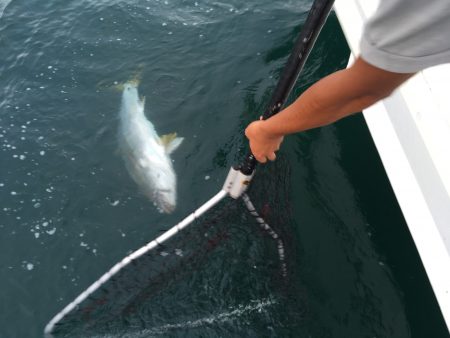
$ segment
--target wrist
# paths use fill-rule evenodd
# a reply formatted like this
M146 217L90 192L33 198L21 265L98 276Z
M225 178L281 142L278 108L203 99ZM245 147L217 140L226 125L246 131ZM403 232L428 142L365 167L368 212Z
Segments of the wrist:
M261 120L259 125L260 129L260 132L267 138L273 139L277 138L282 137L285 135L281 133L277 133L272 123L269 118L268 120Z

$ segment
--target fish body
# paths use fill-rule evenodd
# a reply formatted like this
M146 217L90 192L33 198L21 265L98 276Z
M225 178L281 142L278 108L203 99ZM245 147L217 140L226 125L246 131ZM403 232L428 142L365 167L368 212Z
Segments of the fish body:
M169 156L182 142L183 138L176 137L176 134L170 134L159 137L152 123L145 117L144 110L145 100L139 99L138 89L136 84L129 82L124 85L120 113L119 142L121 153L129 173L145 195L150 199L161 212L170 213L175 209L176 203L176 176Z

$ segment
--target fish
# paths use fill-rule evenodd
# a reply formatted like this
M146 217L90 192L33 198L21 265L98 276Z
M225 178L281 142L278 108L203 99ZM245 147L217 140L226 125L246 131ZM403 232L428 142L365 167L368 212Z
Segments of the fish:
M119 119L119 149L131 178L135 181L145 196L151 200L160 212L167 213L172 213L176 206L176 184L177 178L169 155L179 147L185 138L177 137L176 133L160 136L157 133L153 124L146 118L144 109L145 103L145 98L140 99L138 89L138 83L131 81L123 84L123 89Z

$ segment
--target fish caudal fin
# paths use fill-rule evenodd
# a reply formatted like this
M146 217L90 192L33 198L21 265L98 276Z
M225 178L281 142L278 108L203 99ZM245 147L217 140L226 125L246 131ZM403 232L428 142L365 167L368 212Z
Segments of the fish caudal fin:
M170 154L178 148L181 144L184 139L185 138L179 137L178 138L176 133L170 133L172 134L167 134L160 137L161 144L164 146L167 154Z

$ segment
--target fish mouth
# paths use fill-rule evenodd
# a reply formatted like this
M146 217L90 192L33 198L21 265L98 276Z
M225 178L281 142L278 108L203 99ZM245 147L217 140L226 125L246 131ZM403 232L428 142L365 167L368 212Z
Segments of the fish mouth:
M122 91L128 86L133 88L137 88L139 85L141 81L141 77L140 75L136 75L136 76L122 83L117 83L112 86L112 88L116 89L118 91Z

